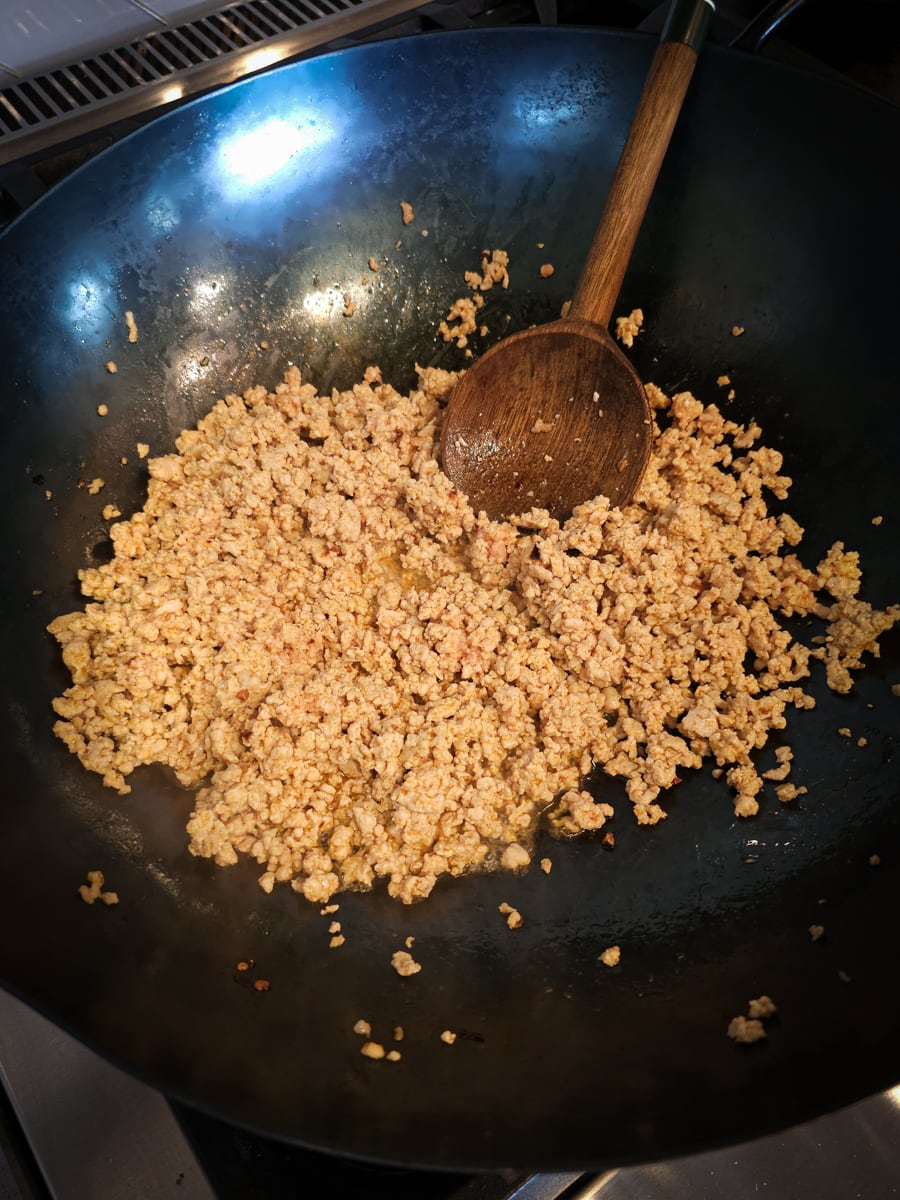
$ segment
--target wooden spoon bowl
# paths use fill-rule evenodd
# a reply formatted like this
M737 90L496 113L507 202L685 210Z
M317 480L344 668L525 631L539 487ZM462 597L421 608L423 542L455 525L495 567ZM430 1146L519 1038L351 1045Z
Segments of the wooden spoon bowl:
M541 507L560 520L571 514L573 494L588 499L598 492L598 480L607 481L603 492L614 506L626 503L640 483L651 449L651 415L642 381L605 328L588 321L567 318L514 334L485 353L457 384L443 429L440 452L445 471L468 497L474 509L497 519ZM529 397L528 403L515 403L515 397Z

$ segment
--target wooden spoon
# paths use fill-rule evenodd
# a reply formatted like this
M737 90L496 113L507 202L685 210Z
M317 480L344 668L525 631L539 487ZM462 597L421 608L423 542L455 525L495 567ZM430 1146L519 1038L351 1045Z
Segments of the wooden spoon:
M478 510L495 519L541 507L562 520L579 504L602 494L614 505L624 505L634 494L647 464L651 443L651 416L643 384L607 329L630 257L692 75L713 7L712 0L674 0L640 97L595 236L566 317L510 336L489 350L466 371L449 398L439 452L445 472Z

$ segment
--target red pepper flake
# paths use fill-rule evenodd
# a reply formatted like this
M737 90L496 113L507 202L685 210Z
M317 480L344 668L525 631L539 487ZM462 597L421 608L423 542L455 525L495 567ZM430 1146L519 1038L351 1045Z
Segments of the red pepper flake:
M256 979L253 984L254 989L260 992L268 991L270 987L270 982L265 979Z

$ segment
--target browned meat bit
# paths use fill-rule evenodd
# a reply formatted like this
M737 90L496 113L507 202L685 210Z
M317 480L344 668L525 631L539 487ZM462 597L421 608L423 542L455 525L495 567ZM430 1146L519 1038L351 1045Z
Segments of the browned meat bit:
M391 964L397 974L403 977L408 977L416 974L420 972L422 968L420 963L416 962L410 954L406 951L395 951L391 959Z
M730 1021L727 1031L727 1036L739 1044L752 1044L766 1038L766 1032L760 1020L756 1019L749 1019L743 1016L737 1016Z
M768 995L763 995L758 998L751 1000L748 1005L748 1015L752 1018L766 1018L773 1015L777 1012L777 1007Z
M250 963L246 961L242 960L236 964L236 969L240 972L245 972L250 969Z
M394 1040L399 1042L403 1040L405 1036L405 1032L403 1027L398 1025L393 1030L393 1034Z
M401 1051L393 1049L388 1051L385 1057L387 1061L396 1062L401 1060L402 1056Z
M116 892L103 890L104 876L101 871L89 871L87 875L88 885L80 885L77 892L86 904L91 905L98 899L107 906L118 904L119 898Z
M498 905L498 910L501 914L506 915L508 928L512 930L520 928L524 923L521 915L517 909L505 902Z
M555 267L549 263L541 264L539 271L541 278L550 278L555 272Z
M414 210L411 204L406 201L401 201L400 204L402 219L404 225L410 224L415 218Z
M599 956L599 960L607 967L614 967L619 964L621 957L621 951L619 945L613 945L603 950Z
M615 846L615 834L611 831L607 831L601 839L601 844L606 848L612 850Z
M372 1041L366 1041L361 1048L360 1053L364 1056L371 1059L378 1060L385 1058L385 1047L380 1043Z
M270 988L270 980L260 978L253 981L253 985L254 989L260 992L267 992Z
M371 1033L371 1026L369 1022L363 1019L359 1019L353 1026L353 1032L361 1036L368 1038Z
M457 1039L457 1034L449 1029L445 1029L440 1035L440 1040L449 1045L454 1044Z
M731 331L732 336L737 337L742 335L745 331L744 327L740 325L734 324Z
M643 324L644 316L642 308L635 308L629 315L616 318L615 336L627 347L632 347L634 342Z
M370 256L368 260L368 264L369 268L372 272L377 272L380 270L380 266L374 256Z
M552 867L552 860L548 857L543 857L540 861L540 869L546 874L550 874Z
M869 856L868 863L871 866L876 867L881 864L881 857L877 854L873 854Z
M501 864L504 869L512 871L521 869L528 866L531 861L531 856L525 848L517 843L513 842L505 847L501 857Z
M815 942L819 940L824 936L825 930L824 926L816 924L809 925L809 932L811 940Z
M768 995L763 995L755 999L751 1000L748 1005L748 1015L735 1017L728 1025L727 1035L738 1043L751 1044L767 1037L762 1021L776 1013L777 1007Z

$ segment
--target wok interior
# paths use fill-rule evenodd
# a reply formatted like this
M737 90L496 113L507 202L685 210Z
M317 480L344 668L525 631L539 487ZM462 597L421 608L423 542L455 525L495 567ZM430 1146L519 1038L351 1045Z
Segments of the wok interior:
M4 926L0 972L8 985L123 1065L199 1106L269 1133L370 1158L433 1165L589 1165L654 1157L777 1128L897 1081L900 1050L893 1000L900 960L882 916L896 910L898 706L887 684L900 678L896 635L848 698L833 696L815 679L816 712L793 715L787 734L807 797L786 808L770 797L759 819L736 822L726 788L699 771L671 797L663 829L637 830L618 785L601 780L597 792L618 803L614 855L587 841L539 843L554 871L445 880L426 903L407 909L376 893L339 897L347 946L329 952L326 919L284 887L265 898L253 863L223 871L187 855L183 828L192 799L160 769L140 769L125 801L106 791L52 738L50 700L67 682L45 624L78 602L75 571L108 553L102 503L139 507L147 480L134 443L162 452L223 393L277 380L292 360L321 388L352 385L372 361L400 388L413 382L413 362L462 367L464 358L433 332L485 247L510 251L512 287L487 294L485 343L556 314L571 291L653 47L643 39L572 31L519 30L384 43L292 66L187 106L122 143L58 188L0 240L0 275L9 309L0 331L6 424L3 453L13 501L3 510L5 637L2 851L21 920ZM633 357L643 377L720 401L715 377L728 371L738 392L729 415L758 419L796 482L787 508L808 530L800 552L811 566L836 537L862 552L866 597L879 605L900 599L900 571L888 528L897 508L896 360L881 329L856 314L893 310L882 242L897 213L897 182L869 183L897 113L851 92L722 52L702 61L617 310L643 306L648 324ZM745 1054L723 1036L728 1020L764 991L782 1011L765 1046ZM351 1026L362 1016L381 1034L405 1026L404 1062L389 1073L360 1057ZM73 902L74 890L91 868L102 868L123 902L102 913ZM388 961L411 933L424 971L399 980ZM256 994L233 968L252 958L272 986ZM495 909L506 900L525 915L524 928L511 934ZM610 943L622 944L623 966L610 972L596 958ZM866 754L834 733L842 725L869 739ZM126 343L124 310L134 311L141 338ZM76 483L99 475L107 486L94 498ZM823 922L829 939L813 948L806 927ZM411 201L417 221L404 228L398 203ZM444 1027L462 1033L452 1050L437 1039Z

